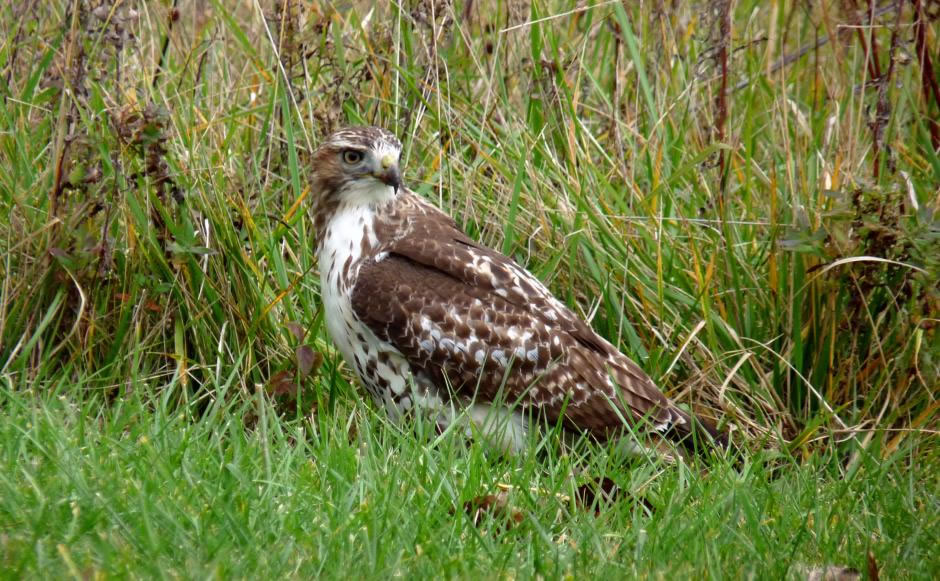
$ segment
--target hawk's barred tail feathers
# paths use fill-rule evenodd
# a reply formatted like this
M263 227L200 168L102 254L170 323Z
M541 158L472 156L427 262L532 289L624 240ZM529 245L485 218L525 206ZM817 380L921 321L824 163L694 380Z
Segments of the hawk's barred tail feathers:
M673 409L685 420L681 422L671 422L662 433L665 438L681 446L691 453L706 455L711 449L728 450L730 444L727 434L718 430L711 422L688 413L678 408Z

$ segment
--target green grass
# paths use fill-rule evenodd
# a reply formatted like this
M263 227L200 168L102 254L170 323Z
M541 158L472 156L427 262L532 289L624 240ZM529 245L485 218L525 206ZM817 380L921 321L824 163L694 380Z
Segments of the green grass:
M98 398L75 396L75 386L60 386L44 394L5 385L0 400L7 416L0 433L4 444L0 458L0 559L8 576L42 572L43 576L250 577L446 576L473 577L657 577L702 573L715 577L780 578L810 564L840 564L864 569L869 551L889 576L929 578L936 570L938 470L912 461L923 450L903 450L887 462L866 453L856 469L845 475L836 461L823 455L804 464L757 455L737 471L721 465L705 474L693 469L638 462L628 470L608 463L604 449L574 461L570 456L502 460L465 445L459 436L417 443L413 434L400 434L359 410L324 419L290 423L277 421L276 410L262 398L247 397L238 404L215 403L198 414L132 393L104 411ZM650 508L626 498L604 508L598 517L556 495L570 495L573 463L594 474L607 475L647 498ZM508 500L518 522L503 513L487 514L477 525L461 506L481 493L498 493L497 483L514 486ZM350 438L349 421L362 426L362 431Z
M869 551L887 577L931 577L938 569L937 430L940 158L930 139L939 104L925 96L911 8L884 13L862 41L838 3L735 2L729 25L728 92L721 103L721 27L705 3L679 3L666 14L655 3L605 3L573 14L562 1L478 1L471 12L418 2L372 12L354 1L336 11L316 2L182 3L176 20L163 3L126 1L101 8L60 0L0 7L0 404L0 570L15 576L345 576L351 573L461 576L799 576L800 567L832 563L865 569ZM346 123L379 123L403 136L406 184L454 215L471 235L512 255L642 366L680 403L721 422L743 453L742 465L674 466L658 461L624 462L597 445L560 450L549 435L539 452L508 460L456 437L397 431L361 397L323 328L309 208L308 156L322 135ZM597 515L564 499L589 478L605 475L647 500L652 509L625 496ZM522 522L473 522L463 505L503 486ZM831 40L784 67L773 63L828 35ZM932 23L925 29L929 54L940 43Z

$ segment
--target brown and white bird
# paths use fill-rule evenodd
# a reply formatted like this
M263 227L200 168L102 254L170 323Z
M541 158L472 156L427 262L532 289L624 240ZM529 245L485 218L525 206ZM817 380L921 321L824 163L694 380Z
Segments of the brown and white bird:
M402 143L391 133L376 127L352 127L331 134L315 152L313 170L314 217L325 317L331 337L366 389L396 422L413 414L428 414L441 430L456 422L469 433L478 432L508 451L518 451L526 445L526 434L538 419L605 440L629 429L648 427L659 434L689 445L693 434L725 441L711 425L694 418L671 402L639 367L569 310L535 277L511 259L467 237L452 219L403 186L399 162Z

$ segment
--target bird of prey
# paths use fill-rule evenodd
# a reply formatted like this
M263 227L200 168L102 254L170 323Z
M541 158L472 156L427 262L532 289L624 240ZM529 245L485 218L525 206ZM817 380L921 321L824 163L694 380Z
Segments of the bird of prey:
M552 295L539 280L513 260L467 236L450 217L404 186L399 163L402 143L391 133L378 127L352 127L335 132L323 141L313 156L314 220L325 318L330 336L365 388L396 423L415 414L427 414L441 431L459 420L458 429L480 434L511 454L526 447L526 434L539 420L604 441L638 428L687 444L702 437L724 443L726 437L709 424L674 405L635 363L602 337Z

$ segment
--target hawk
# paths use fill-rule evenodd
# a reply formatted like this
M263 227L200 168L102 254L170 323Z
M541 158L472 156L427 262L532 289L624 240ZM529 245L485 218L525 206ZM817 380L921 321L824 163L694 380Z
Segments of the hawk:
M459 421L456 427L483 436L510 452L522 450L535 419L605 440L641 425L688 446L694 434L724 443L726 438L707 423L691 416L666 398L640 367L598 334L556 298L535 276L506 256L475 241L458 228L455 221L403 185L399 162L402 143L390 132L375 127L350 127L334 133L324 140L313 156L314 220L325 318L330 336L367 391L396 423L416 413L429 414L440 431Z

